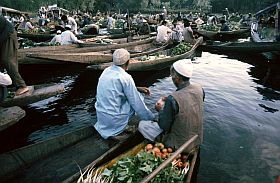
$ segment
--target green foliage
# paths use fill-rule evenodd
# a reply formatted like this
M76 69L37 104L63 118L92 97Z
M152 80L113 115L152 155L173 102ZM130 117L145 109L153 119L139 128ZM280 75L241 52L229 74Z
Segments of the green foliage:
M142 151L133 157L126 157L120 160L112 167L108 169L105 169L102 175L106 177L114 177L114 178L113 182L124 183L139 182L145 177L148 175L160 165L163 161L160 157L156 157L152 154L145 151ZM169 166L164 169L154 178L153 178L151 182L153 183L172 182L176 183L177 182L182 182L184 176L178 168L174 167L173 168L171 164Z
M179 55L187 52L191 50L192 46L190 43L181 43L179 44L175 47L172 49L171 54L174 55Z

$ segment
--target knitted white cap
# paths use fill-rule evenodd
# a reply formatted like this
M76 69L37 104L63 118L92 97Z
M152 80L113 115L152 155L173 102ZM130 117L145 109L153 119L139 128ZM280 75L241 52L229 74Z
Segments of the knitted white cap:
M113 56L113 63L116 65L122 65L126 63L130 58L130 54L126 49L120 48L122 49L118 49L114 51Z
M193 66L191 60L192 59L181 59L183 60L176 61L173 65L173 67L177 73L178 72L181 75L185 77L190 78L192 75L193 70Z

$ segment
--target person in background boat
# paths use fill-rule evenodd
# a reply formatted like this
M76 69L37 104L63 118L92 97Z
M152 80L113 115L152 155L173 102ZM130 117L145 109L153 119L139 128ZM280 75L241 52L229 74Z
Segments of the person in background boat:
M112 16L112 14L109 14L109 17L107 19L107 29L109 30L114 28L115 20Z
M217 17L214 15L210 15L207 20L207 25L212 25L216 26L217 24Z
M161 97L159 101L157 102L155 107L159 111L158 116L158 122L152 121L140 121L138 128L139 131L147 140L161 142L167 147L171 147L177 149L194 135L198 134L199 138L193 145L194 146L201 144L203 139L203 103L205 94L200 84L190 83L190 78L192 77L193 69L192 63L190 59L184 59L175 62L171 67L170 71L173 83L178 88L172 94L166 97ZM191 146L188 150L192 150Z
M50 42L53 43L60 43L61 44L62 43L61 36L61 30L57 30L57 35L54 36Z
M9 75L5 73L0 72L0 102L2 102L8 95L7 86L12 84L12 81Z
M27 18L26 21L24 29L27 30L33 30L35 28L32 24L29 18Z
M99 78L97 89L96 101L95 105L97 118L97 122L94 126L95 128L104 139L113 138L124 132L128 124L129 118L136 113L143 120L151 120L156 119L154 115L147 107L144 102L144 98L139 92L150 95L150 90L145 87L136 87L133 78L126 71L128 67L129 63L130 55L128 51L124 49L116 49L113 54L113 65L105 69Z
M61 45L67 45L77 43L83 43L83 41L79 40L78 39L73 33L71 30L71 26L70 25L66 25L65 28L66 29L63 33L62 31L61 38Z
M142 21L142 23L140 23L140 26L138 31L136 32L140 35L146 35L151 33L151 31L150 27L148 23L144 18Z
M163 15L162 19L164 22L167 18L167 11L165 7L166 6L163 6L162 17Z
M186 21L184 23L184 27L185 27L182 34L183 34L183 36L184 42L188 42L189 43L194 44L196 40L195 39L194 34L193 36L193 31L190 25L190 22Z
M222 25L220 29L220 31L230 31L229 27L224 19L223 19L221 20L220 21L220 22Z
M11 78L13 82L17 89L15 95L20 95L29 91L29 90L24 81L19 73L18 68L18 54L17 56L18 50L18 46L17 33L12 24L7 21L3 16L0 16L0 64L2 69L6 69L8 74Z
M169 27L165 26L167 25L167 22L166 21L162 21L162 25L160 26L158 26L157 30L157 34L156 41L159 43L164 43L168 41L169 41L170 36L169 35L172 31Z
M61 18L63 25L64 29L66 26L66 25L70 25L71 26L71 30L76 36L78 33L77 28L78 30L77 24L74 18L70 17L65 16L67 15L62 15Z
M176 19L174 19L173 24L173 26L171 36L172 41L176 43L180 43L183 39L183 35L184 25L182 22L180 18Z
M195 23L199 26L203 24L205 22L203 21L201 16L197 16L199 17L195 20Z

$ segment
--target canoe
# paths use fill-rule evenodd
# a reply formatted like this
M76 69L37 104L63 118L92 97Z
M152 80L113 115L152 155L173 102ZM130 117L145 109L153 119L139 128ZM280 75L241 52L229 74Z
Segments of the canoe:
M225 43L217 42L212 42L212 43L204 45L200 45L198 48L199 50L204 51L210 52L229 53L239 53L254 54L264 52L276 51L280 51L280 42L229 42Z
M123 146L122 152L116 152L114 149L107 152L102 156L97 159L83 169L83 176L80 171L67 179L62 182L67 183L75 182L82 183L82 180L88 178L92 178L96 173L100 174L104 169L112 167L116 162L123 158L128 157L134 156L144 149L148 141L141 139L141 141L134 145L130 144L124 144L127 146ZM166 167L171 164L171 163L179 154L188 149L191 145L198 137L198 135L194 135L192 138L187 141L174 152L173 152L171 156L165 160L154 170L150 174L143 178L141 182L148 182L152 180L158 173ZM198 157L199 147L194 147L189 155L188 161L190 162L189 172L184 177L185 182L190 183L193 173L196 162Z
M96 130L91 126L86 126L50 139L0 154L0 175L1 181L9 182L11 179L15 182L61 182L79 171L79 166L84 167L110 150L110 152L122 152L125 145L138 140L140 135L137 133L128 134L125 139L119 142L114 142L102 139ZM132 120L128 123L131 125L136 125L137 120Z
M30 91L26 93L19 96L9 97L4 100L5 101L0 102L0 106L4 107L17 106L25 106L32 103L54 96L65 91L64 86L59 84L54 84L50 85L42 84L44 85L40 85L28 86L30 90ZM14 91L11 91L11 93L14 93Z
M196 49L203 41L202 37L200 37L193 46L191 50L187 52L180 55L170 56L171 50L166 50L158 52L157 54L161 55L165 55L165 57L159 58L153 60L149 60L141 61L140 58L135 58L130 61L127 71L146 71L161 70L168 67L173 63L178 60L186 58L190 58L194 57ZM89 70L103 70L108 67L112 65L114 63L110 62L112 63L105 63L97 65L91 65L86 68Z
M36 34L22 33L18 33L17 36L22 38L26 38L34 42L46 42L51 40L55 35L56 34ZM77 38L80 39L93 38L99 36L97 35L92 35L81 34L77 35ZM122 33L123 34L114 34L108 35L108 38L112 39L117 38L121 38L126 37L126 35Z
M25 112L24 110L17 106L14 106L5 108L0 107L0 131L2 131L18 122L18 121L24 117L26 113Z
M53 46L38 47L26 49L20 49L18 53L18 60L19 64L54 64L58 62L49 59L37 58L28 59L32 57L28 57L27 58L27 54L32 54L36 55L38 53L47 53L49 54L54 53L58 53L62 54L67 53L80 53L93 52L104 51L121 48L125 48L130 49L138 45L146 44L151 43L154 41L154 37L152 37L145 39L141 40L141 39L136 37L132 39L132 42L127 42L127 38L121 38L112 40L117 44L102 44L92 43L91 47L86 47L78 48L77 45L73 45Z
M240 30L226 31L216 31L218 32L213 31L197 30L193 30L194 32L194 34L199 34L197 35L202 36L206 39L214 40L219 41L227 41L236 40L241 38L245 38L249 37L250 29L238 29Z
M112 61L112 53L110 49L109 51L97 52L76 53L33 53L27 54L27 58L28 57L39 59L45 59L55 61L60 61L66 63L70 63L91 64L97 64L101 63L110 62ZM162 46L158 48L155 48L155 46L152 42L147 44L141 44L137 45L127 50L131 53L131 57L136 57L156 52L160 50L162 50L167 46Z

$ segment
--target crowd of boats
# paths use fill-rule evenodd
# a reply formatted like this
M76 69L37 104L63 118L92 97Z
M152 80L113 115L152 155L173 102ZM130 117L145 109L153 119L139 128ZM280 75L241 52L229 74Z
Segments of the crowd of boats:
M279 31L280 23L279 14L280 4L278 3L256 13L253 17L250 13L246 15L230 14L227 9L220 16L212 14L206 15L199 13L177 14L167 14L166 9L161 15L143 15L139 13L134 15L124 14L114 14L106 15L98 11L94 16L90 14L77 12L72 19L77 23L70 28L80 41L75 44L48 44L51 39L65 30L65 25L60 21L61 16L70 12L55 6L40 9L37 16L32 19L19 11L8 8L1 7L1 13L15 25L18 31L18 36L22 46L18 51L18 59L19 65L38 64L84 64L88 70L103 70L112 64L112 53L115 49L124 48L130 52L131 60L128 68L128 72L136 72L160 70L168 67L176 60L198 56L200 51L217 52L225 54L229 53L264 54L268 59L279 58ZM84 148L89 149L97 145L96 143L107 144L98 137L92 128L86 127L57 138L4 153L0 155L1 169L0 177L7 179L18 173L24 173L23 168L56 152L63 150L59 156L70 158L73 154L73 150L77 144L82 143ZM25 112L16 106L23 106L55 95L64 91L64 87L60 85L41 85L32 87L31 92L19 97L10 96L0 104L1 108L1 117L5 116L1 121L0 131L4 130L24 117ZM162 20L166 20L170 29L174 31L171 35L176 33L176 26L181 19L186 19L191 23L191 27L196 38L189 49L179 54L174 54L174 49L182 43L176 39L161 44L156 41L157 34L156 30ZM113 146L105 145L102 152L92 155L84 155L84 161L81 166L89 168L100 166L144 140L136 138L134 133L125 141ZM77 180L80 174L75 174L75 170L69 171L69 169L73 169L73 164L68 164L68 170L63 179L69 178L65 182L72 182ZM192 170L196 160L197 151L192 156ZM228 26L225 30L220 28Z

